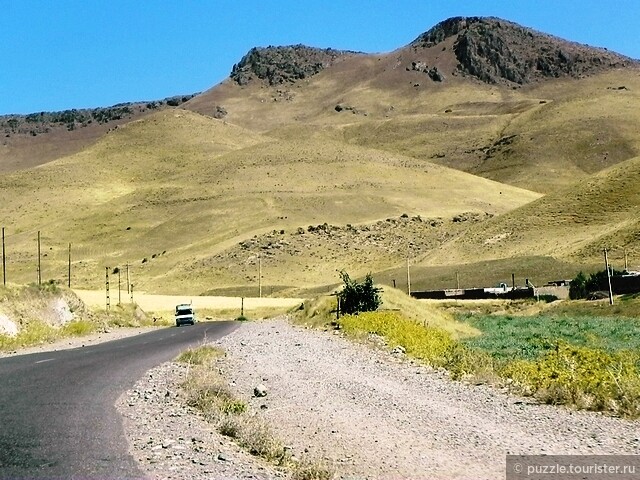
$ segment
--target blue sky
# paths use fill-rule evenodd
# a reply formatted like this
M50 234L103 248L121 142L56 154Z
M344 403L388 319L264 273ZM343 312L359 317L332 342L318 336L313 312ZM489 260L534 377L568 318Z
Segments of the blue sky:
M207 1L201 0L6 0L0 13L0 114L33 112L106 106L122 102L160 99L172 95L193 93L208 89L226 78L234 64L253 46L302 44L370 52L388 52L405 45L440 21L452 16L485 15L496 16L574 41L607 48L640 59L640 43L637 32L640 9L639 0L394 0L288 0L284 1L232 0Z

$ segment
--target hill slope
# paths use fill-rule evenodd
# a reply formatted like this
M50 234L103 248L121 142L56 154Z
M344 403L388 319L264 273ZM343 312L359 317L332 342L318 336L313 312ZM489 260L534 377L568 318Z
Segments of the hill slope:
M0 177L0 200L5 207L7 221L10 281L29 281L33 276L35 231L41 230L44 249L43 278L65 278L68 242L73 243L74 283L87 287L99 287L104 281L104 268L131 263L137 289L171 292L193 287L201 291L217 286L232 286L248 282L243 273L248 258L236 259L213 271L206 260L254 236L276 229L292 232L311 223L358 224L403 214L452 217L462 212L499 214L537 198L536 194L414 159L354 146L310 139L296 142L257 135L230 124L186 111L164 111L120 128L82 153L33 169ZM361 270L377 268L376 258L367 266L347 250L333 262L319 267L311 251L289 263L279 263L277 285L314 285L340 267ZM394 257L382 259L380 266L391 266L405 255L399 251ZM301 262L315 272L311 275L302 271Z
M2 137L0 144L0 173L29 168L78 152L90 145L105 134L121 125L141 118L153 112L178 106L191 99L194 95L183 95L155 101L119 104L110 107L87 109L74 109L57 112L39 112L26 115L0 115L0 130Z
M625 250L634 263L640 265L640 217L640 156L600 172L570 187L545 196L524 206L470 228L461 236L437 251L426 255L423 260L424 265L455 264L497 259L511 259L533 255L546 256L581 263L600 263L603 247L611 250L610 257L620 270Z
M222 107L228 121L262 132L291 137L320 132L328 138L379 149L437 163L505 183L545 193L640 154L640 135L630 127L640 121L640 112L634 107L640 100L640 70L638 62L612 52L569 42L497 18L453 18L437 25L406 46L390 53L373 55L342 53L304 75L289 75L321 57L324 50L274 46L243 57L241 70L264 72L238 84L236 67L228 80L187 102L186 107L210 116ZM287 57L292 64L281 63Z
M353 276L373 271L390 282L403 277L407 255L412 259L415 288L431 288L452 281L458 271L481 281L516 269L538 282L534 274L545 271L545 278L573 275L581 266L599 263L599 248L606 243L635 253L638 226L634 216L640 135L634 127L640 120L640 71L636 62L609 52L567 42L496 19L469 18L445 21L393 53L371 55L298 46L254 49L235 66L229 79L182 105L189 110L145 109L113 126L77 127L63 133L21 133L26 157L5 169L23 171L0 175L0 194L8 236L8 280L27 282L35 279L36 231L43 231L43 278L65 278L68 246L72 242L74 284L99 288L104 282L105 267L124 267L129 261L136 289L170 293L186 291L257 291L258 269L263 267L263 283L276 291L287 288L320 288L336 279L336 270L348 269ZM32 169L35 151L53 146L45 161L70 151L79 152ZM11 131L3 154L17 148ZM91 131L66 144L67 135ZM615 214L601 215L602 204Z
M258 132L292 136L320 131L329 139L376 148L440 164L527 189L545 193L640 154L640 137L631 126L640 121L640 112L635 106L640 99L640 70L638 62L606 50L573 43L501 19L480 17L456 17L437 24L407 45L387 54L367 54L298 45L252 49L230 69L230 79L185 103L191 110L225 120ZM114 126L149 113L154 110L145 103L102 109L0 118L5 137L0 146L0 172L29 167L82 150ZM191 98L187 96L148 104L165 108ZM112 110L117 118L105 124Z

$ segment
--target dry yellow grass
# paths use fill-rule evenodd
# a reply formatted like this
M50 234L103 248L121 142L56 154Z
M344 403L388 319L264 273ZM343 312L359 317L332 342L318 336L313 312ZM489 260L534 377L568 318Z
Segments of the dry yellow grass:
M403 292L388 286L384 286L381 293L382 303L379 308L380 312L389 311L398 313L404 318L410 319L420 325L427 326L444 331L454 339L457 339L476 336L480 333L477 329L465 323L455 320L453 316L436 305L414 299ZM304 308L294 313L294 320L299 323L319 328L324 326L330 322L336 320L335 313L337 306L337 301L335 296L327 294L305 301Z
M470 228L467 232L436 252L422 259L421 265L453 265L484 260L513 259L535 255L568 260L574 263L587 264L601 263L602 249L606 247L611 250L610 258L617 269L622 269L625 249L632 265L639 266L640 249L636 240L640 234L640 221L637 214L640 208L640 156L609 168L595 175L506 214Z
M6 207L9 250L9 274L23 283L34 277L36 230L42 230L43 278L66 279L68 243L72 243L73 285L99 289L105 282L106 267L110 267L112 286L118 281L112 268L120 266L122 283L127 261L135 291L197 294L211 289L247 283L234 273L233 265L212 271L203 260L252 236L275 228L292 229L312 223L362 223L405 213L427 215L452 215L466 211L501 213L535 199L540 195L399 155L323 139L289 140L267 138L217 120L186 111L165 111L115 130L91 148L79 154L30 170L0 177L0 199ZM328 282L325 271L304 281L303 267L287 261L270 274L276 285L311 286ZM315 258L306 258L307 267L314 267Z

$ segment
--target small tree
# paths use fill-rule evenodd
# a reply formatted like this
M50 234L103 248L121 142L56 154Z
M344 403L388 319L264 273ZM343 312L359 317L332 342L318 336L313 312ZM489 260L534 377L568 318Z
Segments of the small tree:
M364 281L360 283L351 279L346 272L340 270L340 276L344 284L343 290L338 293L338 297L340 302L340 309L342 313L349 314L360 312L376 311L382 302L380 295L381 289L374 286L372 277L370 273L366 275Z
M586 285L587 279L584 273L581 270L574 279L570 282L569 295L570 299L581 299L586 298L587 294Z

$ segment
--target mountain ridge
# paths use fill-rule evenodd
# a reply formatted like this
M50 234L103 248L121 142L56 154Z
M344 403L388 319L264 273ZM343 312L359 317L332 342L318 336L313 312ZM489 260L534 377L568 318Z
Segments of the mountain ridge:
M432 48L451 38L455 38L453 47L460 71L488 83L509 82L520 85L547 78L558 78L564 76L578 78L607 69L624 67L629 63L639 64L637 60L600 48L588 46L543 33L497 17L452 17L438 24L415 39L410 45L415 48Z
M342 101L348 95L348 85L357 81L407 97L414 95L411 90L440 86L444 88L467 81L518 88L544 80L581 78L607 71L640 65L637 61L611 52L570 42L495 17L453 17L435 25L407 45L384 55L301 45L254 47L232 67L228 78L208 91L200 94L171 97L163 101L131 102L95 109L74 109L57 112L38 112L26 115L0 115L0 172L32 167L81 150L118 125L140 118L154 109L183 105L200 113L230 121L237 121L237 117L227 116L236 105L225 105L229 98L228 93L210 95L211 91L224 92L228 82L248 93L252 84L263 85L277 90L270 100L292 104L297 102L293 88L297 88L322 74L335 76L344 91L335 90L336 99L331 108L339 104L342 111L366 115L368 110ZM535 52L537 40L546 51ZM327 91L323 101L329 101L333 93ZM295 114L296 122L308 115ZM393 59L397 56L400 64Z

